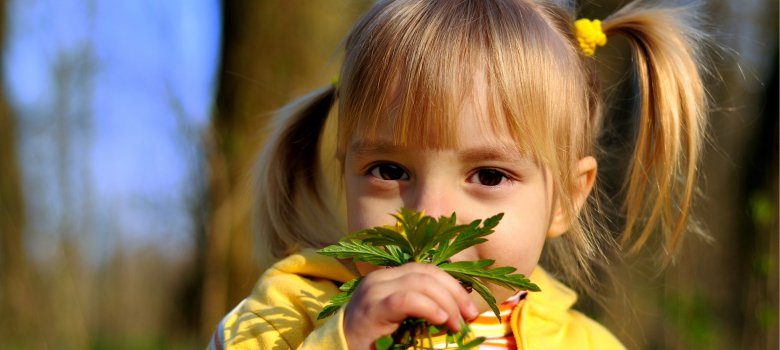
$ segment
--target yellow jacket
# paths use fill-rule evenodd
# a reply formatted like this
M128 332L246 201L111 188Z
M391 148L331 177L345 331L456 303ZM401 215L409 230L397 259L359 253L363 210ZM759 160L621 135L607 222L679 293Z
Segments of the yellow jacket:
M324 320L317 320L318 313L333 295L339 292L336 285L355 278L354 274L335 259L317 254L312 250L305 250L280 261L262 275L250 296L244 300L221 321L211 340L210 349L347 349L343 329L343 308L336 314ZM599 324L571 308L577 297L575 293L538 267L529 278L543 290L529 294L513 312L510 320L519 349L625 349L618 340L608 331Z

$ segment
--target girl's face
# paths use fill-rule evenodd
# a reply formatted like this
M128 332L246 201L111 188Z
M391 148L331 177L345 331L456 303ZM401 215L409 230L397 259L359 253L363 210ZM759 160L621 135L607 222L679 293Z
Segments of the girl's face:
M380 225L394 224L394 218L389 215L402 207L412 208L433 217L448 216L455 212L459 223L468 223L476 219L484 219L499 213L504 213L504 217L485 243L470 248L456 255L453 260L494 259L496 266L511 266L517 268L518 272L528 276L538 262L550 223L553 209L551 178L544 169L518 149L509 135L491 129L484 90L477 85L473 97L465 100L457 116L459 145L448 149L425 149L397 146L387 135L392 135L392 125L381 125L375 139L365 140L356 135L351 141L345 154L344 170L349 231L353 231ZM490 286L498 301L508 298L512 292L500 287ZM487 307L474 292L474 301L484 311ZM374 266L357 266L362 274L368 273Z

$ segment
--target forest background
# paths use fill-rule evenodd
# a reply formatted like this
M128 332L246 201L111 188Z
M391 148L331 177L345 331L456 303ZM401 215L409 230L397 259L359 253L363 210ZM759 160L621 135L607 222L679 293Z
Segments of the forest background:
M10 0L0 3L0 49L3 57L0 96L0 349L171 349L204 347L217 321L247 294L261 271L252 262L249 212L252 162L267 133L265 126L272 111L309 90L328 84L338 69L340 41L356 18L371 4L368 0L293 1L180 0L176 1ZM722 49L708 51L715 66L707 82L713 105L703 169L702 199L695 210L712 239L689 238L673 266L659 272L646 256L633 257L615 271L622 289L606 309L586 298L579 305L610 328L632 349L778 349L778 2L767 0L734 1L712 0L699 9L710 19L708 29ZM630 107L629 59L625 43L616 38L596 55L610 98L618 102L611 119ZM621 5L621 1L584 1L581 13L589 18L603 18Z

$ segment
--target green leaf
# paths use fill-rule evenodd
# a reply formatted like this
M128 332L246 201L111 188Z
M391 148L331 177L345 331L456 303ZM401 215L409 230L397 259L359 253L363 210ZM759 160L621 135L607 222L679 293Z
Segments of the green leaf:
M339 290L346 293L352 293L357 287L361 281L362 281L363 277L359 277L342 284L339 288Z
M450 271L464 273L479 273L485 271L486 268L492 265L496 261L488 259L484 259L480 260L474 261L469 261L447 262L438 266L445 271ZM508 267L512 270L514 268Z
M466 282L470 284L474 291L475 291L483 298L494 313L496 317L500 319L500 312L497 306L495 298L490 291L482 282L475 278L468 275L462 274L455 272L450 272L455 278Z
M375 346L376 350L388 350L392 348L393 344L393 338L390 336L384 336L380 338L375 342Z
M462 261L450 263L445 263L438 266L446 272L464 274L474 277L477 277L484 281L496 284L508 289L515 290L519 290L540 291L539 287L533 283L521 274L511 274L517 270L512 267L500 267L488 270L486 268L495 262L492 260L482 260L478 261Z
M394 257L398 261L407 262L411 260L410 255L397 246L391 245L387 245L389 246L385 246L386 251Z
M493 216L483 221L483 228L486 230L490 230L492 233L492 231L498 224L503 217L504 213L500 213L498 214Z
M448 344L454 343L455 341L455 333L450 331L447 334L446 338L445 336L445 342Z
M486 339L485 337L478 337L465 344L459 346L460 349L470 349L478 347L479 345L483 343Z
M338 289L343 293L338 293L332 297L323 309L318 315L318 320L328 317L335 313L344 305L350 300L352 294L362 280L363 276L349 281L341 285Z
M324 319L334 314L339 310L342 305L327 304L322 310L321 310L317 317L318 320Z
M483 237L492 233L495 226L504 214L499 214L484 221L489 225L484 225L480 227L481 220L474 220L468 225L460 226L453 228L459 232L452 243L440 249L438 253L433 256L433 263L437 265L445 261L459 252L472 246L482 243L487 240Z
M424 261L436 254L436 251L441 250L443 246L447 246L452 239L458 234L459 230L453 230L455 227L456 217L454 213L449 217L442 216L437 220L431 219L420 225L425 224L423 231L423 236L419 244L420 244L419 251L421 252L420 261ZM438 249L433 249L438 246Z
M475 347L485 341L485 337L478 337L471 340L467 343L463 343L469 340L472 336L472 332L469 326L466 322L461 320L460 324L461 328L460 332L455 332L451 330L447 331L445 339L445 348L450 348L449 345L454 343L459 349L466 349Z
M410 242L404 235L397 231L392 227L387 227L379 226L373 228L362 230L346 237L346 239L358 239L375 246L396 246L411 255L413 250Z
M342 259L346 259L350 258L380 266L399 266L405 262L396 259L396 257L377 247L365 244L358 240L343 240L334 245L328 246L319 250L318 253Z
M326 318L334 314L344 305L348 302L351 297L351 294L343 293L339 293L332 297L329 302L318 315L317 318L318 320Z
M405 207L400 209L398 214L393 215L405 233L411 249L410 255L417 261L418 261L420 250L421 232L419 232L420 228L424 226L430 218L428 217L424 217L422 213L415 212L414 210Z
M397 223L401 225L402 228L407 235L411 232L417 227L419 222L423 218L423 213L414 211L413 209L402 207L397 214L391 215L396 218Z

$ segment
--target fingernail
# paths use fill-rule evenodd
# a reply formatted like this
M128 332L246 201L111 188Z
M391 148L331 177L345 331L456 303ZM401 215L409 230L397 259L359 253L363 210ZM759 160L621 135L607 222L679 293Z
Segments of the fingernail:
M442 323L447 320L448 316L447 312L444 312L446 311L440 309L437 313L437 319L440 321L437 323Z
M477 317L479 313L476 307L472 302L469 306L468 311L469 319L473 319Z

